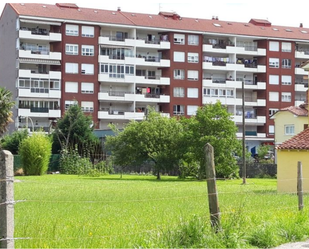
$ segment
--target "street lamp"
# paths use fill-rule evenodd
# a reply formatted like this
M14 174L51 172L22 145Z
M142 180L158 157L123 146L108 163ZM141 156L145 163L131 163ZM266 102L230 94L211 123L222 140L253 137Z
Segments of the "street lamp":
M246 161L245 157L246 155L245 138L245 93L244 88L246 75L244 75L242 82L242 159L243 163L242 168L242 172L243 184L246 184Z
M26 116L25 117L23 116L19 116L19 119L21 123L21 119L24 118L26 119L26 127L28 131L28 120L30 120L32 127L32 132L34 132L34 125L33 121L30 117Z

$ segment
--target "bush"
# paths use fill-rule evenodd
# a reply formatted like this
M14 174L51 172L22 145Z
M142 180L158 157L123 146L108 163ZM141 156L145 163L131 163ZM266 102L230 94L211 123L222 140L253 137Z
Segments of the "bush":
M23 171L25 175L43 175L48 170L49 160L51 156L51 152L52 144L51 139L44 134L37 132L39 133L34 133L29 137L23 140L19 147L19 153L21 161L23 167Z
M6 135L2 140L1 142L2 148L3 149L10 151L13 155L17 155L18 153L18 149L20 144L24 139L28 137L28 131L27 129L23 129L23 130L16 131L10 134L11 135Z

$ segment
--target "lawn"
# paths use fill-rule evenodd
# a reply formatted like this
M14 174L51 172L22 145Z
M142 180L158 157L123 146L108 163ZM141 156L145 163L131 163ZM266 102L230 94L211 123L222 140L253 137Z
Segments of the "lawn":
M247 184L243 185L241 180L235 180L217 181L222 229L217 234L212 230L209 224L207 185L206 181L186 180L180 180L175 177L163 176L161 181L156 180L154 176L142 176L124 175L121 180L119 174L95 178L67 175L43 175L45 176L16 177L15 190L15 198L18 202L15 206L15 248L22 248L155 248L195 247L212 248L224 248L273 247L286 242L303 240L309 237L308 196L304 196L304 208L303 212L298 211L297 195L285 194L276 194L276 179L247 179Z

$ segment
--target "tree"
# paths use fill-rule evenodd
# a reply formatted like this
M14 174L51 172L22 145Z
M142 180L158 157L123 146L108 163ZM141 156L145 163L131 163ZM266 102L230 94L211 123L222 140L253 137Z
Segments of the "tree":
M14 101L12 101L12 94L10 91L3 87L0 87L0 136L1 136L7 131L7 127L9 124L9 123L13 122L12 117L12 112L11 110L14 105Z
M35 132L30 136L22 141L19 147L19 153L23 167L23 171L25 175L43 175L47 171L51 154L52 142L50 138L41 132Z
M227 177L238 176L238 168L234 154L239 154L241 147L240 141L236 137L237 128L234 122L231 118L231 114L227 111L226 107L222 106L220 102L213 104L208 104L198 108L196 115L191 117L190 119L181 119L184 126L186 146L188 152L192 152L195 156L195 158L201 166L199 176L201 176L204 171L205 160L204 147L208 142L214 147L214 157L217 177Z
M86 115L82 112L81 107L76 104L71 106L64 114L63 118L59 119L53 134L54 138L55 147L59 150L70 150L75 149L77 144L79 154L84 155L89 154L94 147L99 145L99 139L94 135L93 130L92 117ZM55 148L52 150L55 152Z
M179 163L182 153L180 145L182 134L182 125L174 118L163 117L159 113L152 109L150 109L146 118L142 121L132 121L125 127L123 131L119 131L114 125L113 128L116 133L116 136L108 136L106 140L106 147L111 151L114 158L114 163L117 165L126 166L139 164L145 161L149 160L154 163L154 170L158 180L160 177L160 173L164 170L169 170Z
M18 154L18 149L20 144L24 139L28 137L28 133L27 129L21 129L23 130L18 130L8 135L4 136L1 142L2 148L6 150L8 150L13 154L15 155Z

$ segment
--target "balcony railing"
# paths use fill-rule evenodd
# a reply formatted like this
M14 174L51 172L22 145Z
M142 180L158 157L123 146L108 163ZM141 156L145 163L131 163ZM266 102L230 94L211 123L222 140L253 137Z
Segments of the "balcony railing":
M31 31L31 34L38 35L47 35L45 36L49 35L49 31L47 29L37 28L33 28L21 27L20 30Z

